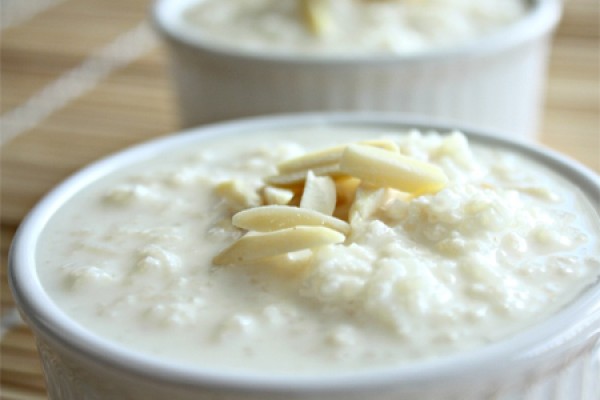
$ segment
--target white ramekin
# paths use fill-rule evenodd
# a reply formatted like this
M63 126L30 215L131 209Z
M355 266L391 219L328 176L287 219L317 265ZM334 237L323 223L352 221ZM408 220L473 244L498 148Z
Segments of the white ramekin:
M183 27L180 18L182 10L198 0L156 0L153 10L155 25L167 44L173 78L178 95L183 126L187 126L245 116L286 112L360 110L399 112L438 117L487 129L495 129L522 140L535 139L543 104L548 52L551 35L560 18L562 7L561 0L523 0L531 2L531 11L518 22L495 34L456 48L419 55L360 56L318 56L267 54L222 48L201 37L199 33Z
M379 127L387 130L411 127L448 131L456 126L430 123L424 120L410 120L396 115L335 113L278 116L249 119L197 128L137 146L95 163L68 179L45 197L30 213L20 227L11 249L9 264L9 281L19 309L35 335L43 364L50 400L122 399L139 400L179 399L184 400L308 400L325 399L348 400L483 400L598 400L600 391L600 281L580 295L578 299L550 318L513 337L477 350L434 361L333 376L296 377L292 376L269 376L255 372L229 373L209 368L192 369L141 354L97 336L78 325L57 307L41 285L36 269L36 250L40 234L51 217L70 198L105 175L146 159L183 147L202 145L203 141L216 136L225 140L235 140L235 136L267 130L329 125ZM600 215L600 177L584 167L552 151L462 127L472 142L515 151L538 161L575 183Z

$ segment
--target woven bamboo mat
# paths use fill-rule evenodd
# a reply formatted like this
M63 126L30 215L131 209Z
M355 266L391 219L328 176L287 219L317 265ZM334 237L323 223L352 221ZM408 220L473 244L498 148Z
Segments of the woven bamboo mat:
M6 261L9 244L20 221L41 196L67 176L87 163L129 145L178 130L178 118L161 45L146 23L151 0L0 0L2 20L1 43L1 77L0 116L3 137L15 136L0 147L1 206L0 211L1 274L0 301L2 320L2 339L0 343L0 398L5 400L46 399L44 383L31 334L25 326L19 324L6 280ZM567 0L565 14L553 45L545 115L541 131L542 142L600 172L600 8L598 0Z

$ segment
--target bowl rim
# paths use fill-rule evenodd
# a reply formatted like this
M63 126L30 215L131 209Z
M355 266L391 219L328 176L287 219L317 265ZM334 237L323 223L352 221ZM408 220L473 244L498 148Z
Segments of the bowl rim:
M297 393L320 391L352 391L402 385L405 389L418 390L429 387L432 381L450 384L468 378L496 376L505 371L508 364L512 373L543 360L555 358L582 336L587 337L598 330L600 318L600 279L568 306L535 325L515 335L484 347L435 360L340 374L296 376L234 371L218 371L205 367L192 368L176 362L161 361L154 357L135 352L93 334L73 321L53 303L44 290L36 273L35 252L38 238L51 216L73 195L96 180L123 167L155 156L165 151L208 140L264 130L296 128L306 126L360 126L398 129L413 128L443 132L462 130L470 140L486 145L497 146L524 154L576 183L595 209L600 215L600 181L600 177L582 165L552 150L511 139L498 137L497 133L420 117L370 112L366 113L322 113L288 114L247 118L193 128L130 147L93 163L68 178L47 194L29 213L20 226L10 249L8 278L16 303L25 319L38 336L80 360L125 374L168 384L196 388L232 388L249 391Z
M504 51L536 39L552 31L557 26L562 14L562 0L523 0L530 3L530 9L523 18L498 31L463 44L433 51L428 51L411 54L368 54L364 55L340 54L331 55L315 54L299 54L291 52L271 52L241 49L212 43L185 29L178 29L177 19L181 9L198 0L154 0L150 13L150 20L156 31L160 33L167 41L180 45L197 53L242 61L250 61L267 63L320 66L350 66L354 65L367 66L394 64L429 63L484 56Z

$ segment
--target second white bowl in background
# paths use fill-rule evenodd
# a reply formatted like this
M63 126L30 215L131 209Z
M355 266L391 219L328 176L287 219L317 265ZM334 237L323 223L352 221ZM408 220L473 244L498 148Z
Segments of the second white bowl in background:
M530 10L521 20L485 37L466 44L439 50L414 54L364 55L326 55L252 51L221 46L203 36L201 31L187 28L182 14L198 0L157 0L153 10L155 25L166 41L170 56L173 77L179 99L183 126L187 126L244 116L299 111L352 110L399 111L430 116L509 133L516 139L535 139L543 100L549 44L552 32L561 17L561 2L557 0L532 0Z

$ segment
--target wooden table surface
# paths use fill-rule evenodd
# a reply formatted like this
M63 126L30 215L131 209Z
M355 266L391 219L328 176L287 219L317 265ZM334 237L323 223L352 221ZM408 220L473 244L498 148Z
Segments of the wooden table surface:
M30 331L15 319L14 304L6 282L6 258L11 239L22 218L47 191L77 169L94 160L129 145L178 130L178 118L162 46L147 24L149 0L0 0L1 28L1 95L0 116L2 140L0 165L1 191L1 296L0 399L46 399L44 383ZM545 113L540 134L543 143L578 160L600 173L600 13L598 0L566 0L564 16L555 38L550 64Z

